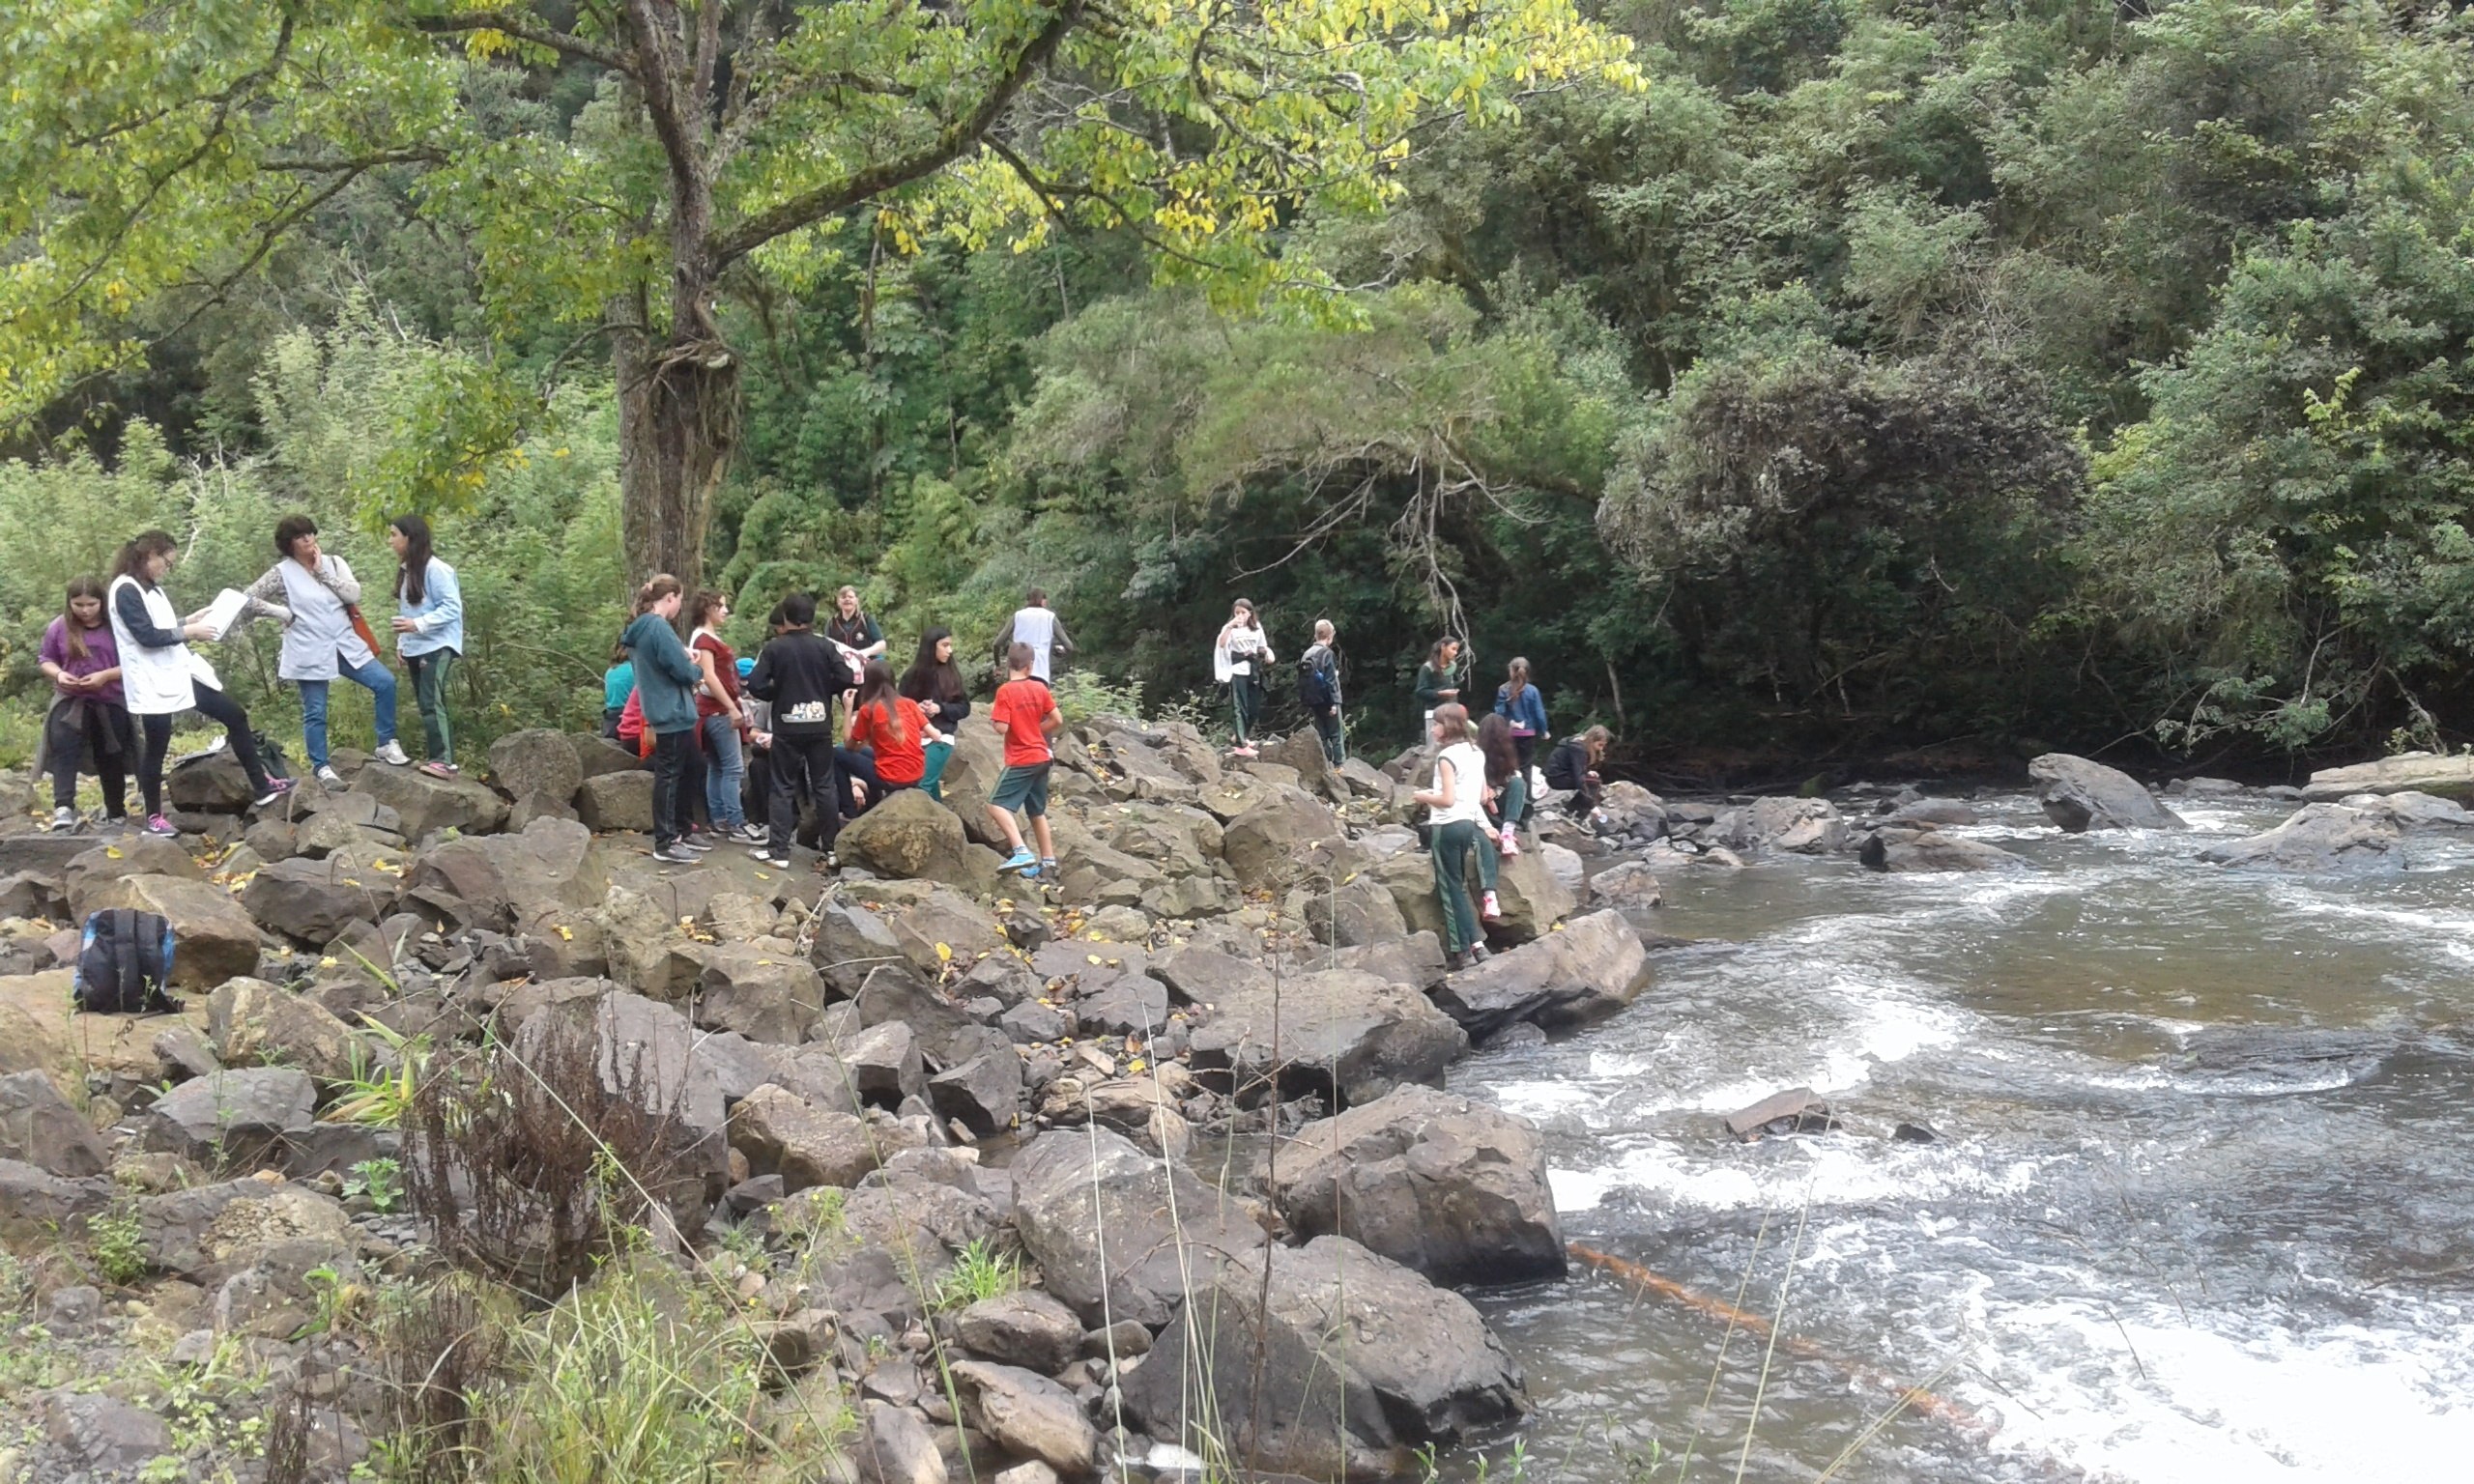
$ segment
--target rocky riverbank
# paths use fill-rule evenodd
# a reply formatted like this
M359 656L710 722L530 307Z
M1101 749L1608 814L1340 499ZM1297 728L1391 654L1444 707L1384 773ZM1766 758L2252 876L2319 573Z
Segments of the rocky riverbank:
M1198 1479L1230 1464L1318 1478L1417 1476L1419 1455L1498 1433L1528 1407L1519 1369L1455 1287L1556 1275L1566 1260L1539 1137L1523 1120L1437 1089L1473 1042L1538 1037L1623 1009L1647 985L1661 870L1729 869L1763 853L1854 853L1882 870L2027 869L1966 834L1967 804L1884 792L1853 800L1664 801L1618 785L1600 835L1550 823L1541 846L1507 865L1493 959L1446 975L1428 867L1407 824L1410 758L1330 771L1309 740L1230 764L1189 729L1100 722L1064 739L1057 787L1058 881L1000 881L977 815L902 794L847 830L836 875L803 853L789 873L721 851L692 869L648 861L649 779L594 738L518 732L492 750L493 787L346 760L347 792L302 791L276 816L245 817L237 769L212 759L175 773L181 842L36 833L13 799L0 855L0 1298L13 1307L0 1478L338 1477L358 1465L407 1478L455 1451L505 1472L532 1447L621 1447L623 1429L555 1431L559 1363L589 1366L615 1398L639 1371L702 1377L668 1429L727 1456L729 1477ZM69 1016L69 923L116 904L162 911L179 930L179 1017ZM2169 801L2082 758L2038 759L2046 809L2064 828L2172 827ZM2396 830L2455 827L2447 805L2392 792L2378 808ZM997 761L982 737L947 772L954 798L979 798ZM605 1454L616 1476L657 1476L643 1451Z

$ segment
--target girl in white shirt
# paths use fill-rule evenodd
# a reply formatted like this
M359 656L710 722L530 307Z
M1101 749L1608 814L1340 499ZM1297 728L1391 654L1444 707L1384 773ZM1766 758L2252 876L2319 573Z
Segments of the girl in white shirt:
M1215 651L1216 678L1230 685L1234 714L1236 743L1232 754L1247 758L1257 755L1250 740L1251 728L1261 713L1265 692L1263 674L1275 659L1257 614L1249 599L1237 599L1231 616L1217 638Z
M1484 760L1474 741L1466 708L1455 701L1436 706L1430 726L1431 739L1438 750L1432 787L1413 794L1415 801L1428 807L1433 875L1443 911L1448 967L1454 971L1488 957L1478 914L1470 899L1465 877L1467 858L1486 832L1484 809Z

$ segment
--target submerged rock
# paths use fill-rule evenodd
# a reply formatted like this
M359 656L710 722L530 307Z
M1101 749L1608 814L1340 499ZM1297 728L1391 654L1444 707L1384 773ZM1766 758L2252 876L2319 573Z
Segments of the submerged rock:
M1775 1094L1748 1107L1725 1116L1722 1122L1729 1132L1743 1142L1755 1142L1766 1136L1808 1132L1828 1132L1836 1124L1828 1104L1808 1088L1798 1088Z
M2027 868L2027 860L1997 846L1930 829L1917 832L1884 829L1867 836L1858 847L1858 860L1869 870L1887 872L1926 872Z
M2391 818L2335 804L2309 804L2272 830L2206 849L2198 856L2201 861L2229 868L2324 873L2371 870L2401 870L2403 867L2402 835Z

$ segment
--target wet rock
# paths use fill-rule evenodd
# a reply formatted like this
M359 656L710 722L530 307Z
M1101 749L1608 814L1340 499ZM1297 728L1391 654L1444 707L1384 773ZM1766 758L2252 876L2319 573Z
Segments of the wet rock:
M1609 909L1583 916L1544 939L1496 954L1486 961L1449 975L1434 994L1434 1002L1472 1035L1482 1037L1515 1020L1532 1020L1547 1025L1577 1023L1617 1010L1636 997L1647 983L1647 955L1637 932L1619 912Z
M2352 793L2388 794L2410 790L2461 800L2474 800L2474 754L2442 756L2413 751L2367 763L2313 772L2302 793L2308 802L2338 801Z
M1754 1142L1766 1136L1829 1131L1836 1125L1828 1105L1807 1088L1797 1088L1773 1095L1746 1108L1724 1116L1722 1122L1729 1132L1741 1141Z
M1281 1101L1317 1091L1342 1107L1371 1100L1406 1083L1441 1084L1445 1069L1467 1052L1468 1035L1415 987L1360 971L1332 969L1275 983L1268 977L1230 986L1191 1040L1193 1067L1209 1087L1251 1104L1275 1092Z
M2334 804L2316 803L2306 805L2275 829L2200 851L2201 861L2229 868L2317 873L2402 870L2404 864L2402 833L2391 818Z
M2050 753L2030 760L2028 769L2036 785L2039 802L2049 818L2068 834L2102 829L2187 829L2181 817L2156 801L2143 785L2120 771L2077 756Z
M1281 1150L1274 1197L1291 1228L1304 1236L1342 1235L1442 1284L1505 1283L1564 1273L1567 1258L1548 1181L1544 1146L1534 1125L1495 1108L1424 1087L1408 1087L1308 1127Z
M849 1448L860 1484L945 1484L950 1474L929 1428L912 1412L877 1400L868 1401L863 1423Z
M352 782L352 790L373 796L379 803L394 810L401 822L401 834L418 842L440 830L452 829L467 835L494 833L504 826L508 805L484 784L463 777L441 779L415 769L373 764L361 768Z
M985 848L969 842L958 813L917 789L898 791L844 827L836 844L840 859L894 878L933 880L974 893L992 891L995 885L995 860Z
M1902 804L1890 812L1887 822L1892 824L1936 827L1974 825L1979 822L1978 813L1972 806L1961 800L1942 798L1920 798Z
M1014 1163L1017 1222L1025 1249L1039 1266L1047 1290L1075 1309L1088 1325L1128 1319L1154 1327L1166 1322L1190 1270L1204 1270L1265 1241L1261 1228L1238 1206L1180 1163L1148 1154L1107 1128L1044 1132L1025 1146Z
M315 1086L306 1071L287 1067L235 1069L183 1083L157 1099L142 1120L142 1147L184 1156L211 1168L249 1168L278 1162L286 1139L308 1131L315 1100Z
M36 1070L0 1077L0 1157L32 1165L55 1176L77 1179L103 1174L109 1167L108 1153L83 1115L63 1097L48 1075Z
M2209 777L2176 779L2167 785L2164 790L2166 796L2179 798L2219 799L2237 798L2251 791L2245 785L2235 781Z
M243 905L259 926L304 945L323 945L333 941L353 922L378 923L392 911L397 886L395 878L338 855L321 859L296 858L265 866L253 874L243 896Z
M579 820L591 831L650 833L653 827L653 777L648 770L612 771L581 782L574 799Z
M199 879L158 874L129 876L101 885L94 895L96 908L129 908L161 914L173 926L178 949L170 977L173 988L203 992L236 976L255 974L261 952L258 927L239 900L223 888Z
M1098 1458L1100 1438L1074 1393L1050 1379L1018 1367L967 1360L952 1367L964 1398L966 1416L993 1441L1013 1453L1038 1459L1069 1478L1090 1473Z
M1892 1142L1908 1144L1927 1145L1941 1142L1941 1135L1929 1126L1920 1123L1901 1122L1894 1128L1891 1135Z
M1885 828L1868 835L1857 848L1858 860L1870 870L1897 873L2025 869L2029 865L2024 858L1984 842L1949 835L1931 829L1913 832Z
M243 1067L260 1064L295 1068L331 1083L352 1077L360 1061L371 1060L348 1025L318 1002L251 977L230 979L209 998L207 1031L218 1058L224 1066Z
M973 1303L955 1318L955 1336L965 1350L989 1360L1048 1375L1057 1373L1080 1355L1084 1331L1081 1322L1064 1303L1049 1294L1028 1289Z
M1625 860L1608 867L1590 879L1590 898L1595 905L1636 911L1659 906L1662 901L1662 885L1650 867L1639 860Z
M1316 1477L1395 1476L1409 1468L1408 1450L1426 1443L1447 1444L1513 1420L1527 1408L1518 1368L1468 1301L1344 1238L1325 1235L1299 1248L1258 1248L1197 1276L1193 1293L1155 1349L1120 1386L1128 1413L1153 1436L1191 1447L1223 1447L1261 1468Z
M2457 802L2418 791L2406 790L2385 795L2360 794L2347 796L2342 803L2366 814L2382 817L2407 833L2443 833L2474 829L2474 814Z
M1837 809L1828 800L1767 796L1719 819L1715 832L1723 842L1738 849L1759 848L1800 854L1833 854L1845 848L1846 825Z

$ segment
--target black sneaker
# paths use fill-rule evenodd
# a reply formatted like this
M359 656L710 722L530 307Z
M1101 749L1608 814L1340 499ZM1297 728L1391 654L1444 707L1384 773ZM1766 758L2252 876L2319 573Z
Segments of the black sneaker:
M674 864L694 864L702 859L701 855L687 848L680 842L665 845L657 845L651 853L654 860Z
M714 847L709 843L691 839L683 839L674 843L675 849L686 852L695 857L700 857L710 852Z

